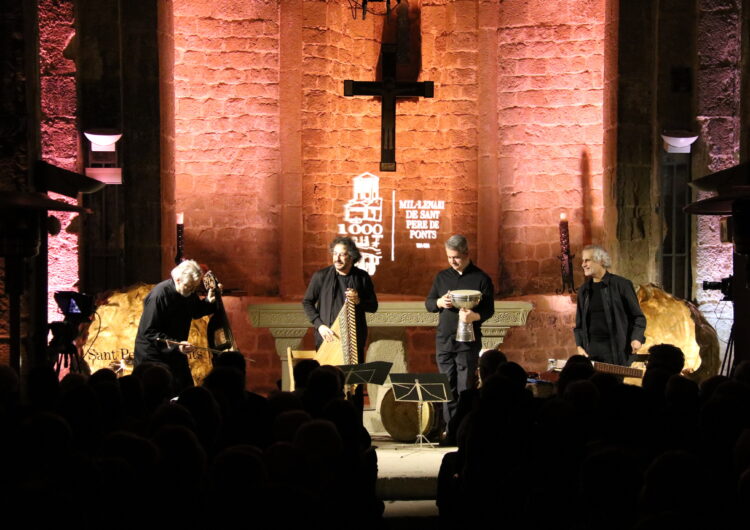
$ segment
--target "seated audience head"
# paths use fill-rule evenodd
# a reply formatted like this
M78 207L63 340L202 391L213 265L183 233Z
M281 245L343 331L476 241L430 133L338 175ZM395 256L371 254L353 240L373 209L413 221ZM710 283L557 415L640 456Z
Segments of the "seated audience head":
M113 371L107 368L103 368L98 370L91 375L88 380L89 384L93 385L97 384L101 382L117 382L117 374Z
M144 401L147 411L151 412L170 399L174 396L174 391L173 378L169 369L166 365L159 363L144 363L136 367L139 370L134 370L133 375L139 378L142 384L143 389Z
M735 366L734 371L732 375L733 379L743 384L750 386L750 360L744 360Z
M557 384L557 392L560 396L564 395L567 385L574 381L589 379L595 372L593 365L589 359L582 355L574 355L568 359L565 365L561 371L559 377Z
M647 370L656 369L662 369L670 375L679 374L684 367L684 355L681 349L671 344L659 344L650 347L648 351L649 355L647 366Z
M480 383L496 372L499 366L507 362L507 356L501 351L497 349L489 349L480 354L478 365Z
M246 359L242 353L234 351L228 351L216 356L213 362L213 367L226 367L234 369L241 373L245 377L247 369L246 366Z
M273 422L272 429L272 438L274 442L293 442L297 432L302 425L312 420L312 417L305 410L290 410L280 413Z
M226 412L241 403L245 395L245 379L243 375L235 369L224 366L217 366L206 376L202 384L206 388L211 392L222 410Z
M291 392L275 391L268 395L268 402L271 410L271 414L275 417L284 412L291 410L304 410L304 405L299 395Z
M320 363L314 359L300 359L295 365L293 369L293 373L295 388L296 391L301 391L306 388L310 375L316 368L320 367Z
M526 371L518 364L514 362L507 362L497 367L496 374L507 377L513 384L516 390L521 390L526 387L528 375Z
M708 401L713 395L718 387L730 379L724 375L715 375L701 382L699 386L700 388L700 394L701 402L704 403Z
M332 399L335 399L343 395L343 377L340 370L331 366L320 366L312 371L309 377L307 387L305 393L306 398L311 398L323 404Z

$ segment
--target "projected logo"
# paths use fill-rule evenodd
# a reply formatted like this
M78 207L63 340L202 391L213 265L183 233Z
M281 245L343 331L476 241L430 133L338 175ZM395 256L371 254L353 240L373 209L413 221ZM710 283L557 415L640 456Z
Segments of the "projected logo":
M349 236L354 240L362 255L362 260L356 265L373 276L382 258L381 244L383 237L383 199L380 195L379 188L379 177L366 171L353 179L353 197L344 205L344 222L339 224L339 234Z
M431 248L431 241L437 240L440 227L441 213L445 210L445 200L399 200L399 209L405 213L405 225L409 235L409 239L415 243L416 248Z

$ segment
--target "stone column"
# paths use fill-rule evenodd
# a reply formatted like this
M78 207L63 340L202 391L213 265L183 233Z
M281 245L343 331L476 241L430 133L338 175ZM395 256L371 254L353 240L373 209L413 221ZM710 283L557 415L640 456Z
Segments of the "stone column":
M281 176L279 183L280 213L280 287L281 297L301 296L304 292L303 271L302 176L303 172L302 153L302 25L303 16L302 0L282 0L280 7L280 25L283 29L284 38L280 39L280 72L279 83L280 166Z

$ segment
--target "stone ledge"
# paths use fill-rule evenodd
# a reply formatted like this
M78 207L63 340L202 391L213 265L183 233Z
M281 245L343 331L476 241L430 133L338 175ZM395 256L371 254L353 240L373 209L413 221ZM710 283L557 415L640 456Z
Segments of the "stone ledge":
M368 327L433 327L437 325L439 314L427 312L422 301L388 301L379 303L378 313L367 313ZM279 302L275 303L250 304L248 308L248 314L253 327L274 328L307 328L312 327L304 313L300 303L292 302ZM527 317L533 306L530 302L520 301L495 301L495 314L482 325L483 334L488 330L499 327L520 326L525 325Z
M287 348L296 349L311 325L305 315L300 302L268 302L248 305L248 316L253 326L259 328L268 328L275 341L276 351L281 363L282 389L290 389L290 379L287 361ZM379 303L378 313L367 313L368 327L374 329L381 328L436 327L438 322L438 313L427 313L423 301L384 301ZM495 301L495 314L482 325L483 343L484 348L491 348L502 342L508 329L513 326L524 326L533 305L528 301Z

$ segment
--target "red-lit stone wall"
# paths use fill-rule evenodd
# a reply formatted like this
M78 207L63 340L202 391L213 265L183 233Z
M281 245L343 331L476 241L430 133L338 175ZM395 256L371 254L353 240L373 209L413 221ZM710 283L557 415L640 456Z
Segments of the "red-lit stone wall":
M171 20L163 19L162 29L173 33L174 51L174 211L168 203L165 210L185 213L185 255L211 267L225 287L246 291L251 296L278 294L278 235L279 107L278 94L279 72L279 7L276 1L249 1L174 0ZM250 365L249 385L262 393L271 390L280 376L278 359L268 330L252 328L247 321L246 308L250 300L244 297L225 297L225 303L235 337L241 350L257 362ZM168 176L171 160L163 159L163 174ZM165 34L161 42L169 41L170 34Z
M600 0L551 1L543 0L500 2L498 53L499 67L498 100L499 172L502 215L500 222L501 260L503 267L500 295L551 292L560 285L558 255L560 251L558 231L559 213L567 212L570 223L572 252L577 252L584 243L601 240L603 236L602 167L603 134L604 2Z
M305 284L314 271L330 264L328 244L336 234L337 224L342 216L342 205L351 195L351 178L363 172L377 170L380 134L379 103L373 98L343 98L343 83L344 79L375 80L379 49L377 39L383 20L353 20L346 6L332 4L322 1L304 1L303 6L302 53L302 155L303 170L302 193L303 229L305 246L302 250L303 256ZM385 184L381 179L381 196Z
M278 377L278 361L269 332L249 327L244 310L254 297L278 296L291 281L281 274L280 260L297 285L306 284L313 272L329 263L328 242L338 233L345 202L352 197L352 178L366 171L379 175L385 233L382 260L373 279L380 295L424 297L436 272L446 266L441 242L454 232L466 234L476 254L488 255L486 269L497 281L498 296L552 293L560 284L558 222L561 211L568 212L574 250L603 234L602 182L604 1L554 2L509 0L496 5L472 1L431 0L410 2L412 33L412 63L401 68L400 75L435 82L435 97L402 100L397 104L396 173L379 172L381 100L371 97L343 97L343 80L377 80L380 43L396 35L381 16L353 19L349 4L311 0L264 2L174 0L175 210L185 212L186 254L212 266L226 286L244 289L248 297L227 298L227 307L241 348L256 359L249 382L254 389L268 391ZM398 200L446 200L438 237L429 248L416 248L407 231ZM429 329L409 331L410 368L432 371L434 335ZM294 226L295 210L301 218L300 248L280 249L279 234ZM481 14L495 8L498 22L496 36ZM483 174L488 156L499 161L496 177ZM280 197L299 195L300 204L279 204ZM298 65L301 72L281 72L280 63ZM532 338L521 342L545 351L550 349ZM499 248L486 251L481 241L500 241ZM488 88L497 108L480 97ZM395 238L395 261L391 261L391 234ZM290 251L302 257L300 264L286 256ZM487 189L498 196L482 203ZM282 18L298 26L281 27ZM396 192L396 212L390 198Z
M64 52L74 34L73 2L66 0L39 0L39 62L41 117L40 123L41 156L46 162L68 170L78 171L78 147L79 135L77 130L75 64ZM63 319L52 297L53 293L60 290L77 290L78 276L78 235L75 222L70 226L78 214L62 212L51 212L60 222L62 229L58 235L50 235L48 241L48 317L50 321ZM51 193L50 197L70 203L77 203L74 199Z
M185 211L186 255L212 266L224 285L243 289L253 294L274 295L278 289L278 260L277 229L278 220L279 114L278 94L279 56L278 1L249 1L174 0L175 179L176 211Z
M305 238L304 276L306 281L315 270L329 264L328 242L338 234L338 224L343 222L343 206L352 196L352 178L366 171L380 176L380 194L384 199L383 216L385 237L381 245L383 256L374 278L378 292L399 295L423 296L428 292L434 273L446 266L441 243L453 232L462 232L476 245L477 207L476 145L477 123L477 23L474 2L410 2L413 25L421 25L421 40L411 39L411 63L421 63L421 72L410 80L435 82L434 99L411 98L398 101L396 115L397 172L379 172L381 99L363 96L343 98L343 80L373 81L378 79L377 67L383 35L392 36L395 19L386 27L384 18L371 15L365 20L353 20L347 5L305 1L303 142L303 203ZM391 224L394 205L391 200L394 190L397 205L399 200L445 200L448 206L441 216L441 229L429 249L417 249L405 225L403 212L396 205L395 228ZM395 248L392 260L390 239L395 229ZM403 76L410 74L408 66L399 72Z

